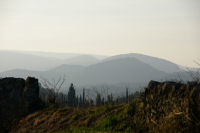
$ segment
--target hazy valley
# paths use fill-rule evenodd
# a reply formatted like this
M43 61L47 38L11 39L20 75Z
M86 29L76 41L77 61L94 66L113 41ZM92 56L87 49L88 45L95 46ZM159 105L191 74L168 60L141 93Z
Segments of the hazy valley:
M0 53L1 54L0 59L2 63L0 67L1 74L0 72L1 77L18 77L25 78L31 76L38 78L42 82L43 79L51 81L52 79L56 80L60 77L65 76L67 80L64 86L67 87L72 83L76 84L78 89L85 87L91 88L92 87L100 88L103 86L111 86L122 89L128 87L134 90L138 90L145 86L151 80L156 80L160 81L169 80L181 80L186 81L191 79L190 74L178 65L169 61L162 59L145 55L139 54L125 54L108 57L104 56L67 54L45 53L34 53L29 54L24 52L2 51Z

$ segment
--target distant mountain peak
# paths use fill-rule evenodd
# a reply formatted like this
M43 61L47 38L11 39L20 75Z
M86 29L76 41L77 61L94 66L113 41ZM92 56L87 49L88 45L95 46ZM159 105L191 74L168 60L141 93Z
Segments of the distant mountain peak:
M155 68L161 71L168 73L172 73L180 71L180 67L178 65L167 60L156 57L146 55L137 53L129 53L127 54L122 54L106 58L106 59L102 61L104 62L106 61L113 60L127 58L134 58L143 62L150 65Z

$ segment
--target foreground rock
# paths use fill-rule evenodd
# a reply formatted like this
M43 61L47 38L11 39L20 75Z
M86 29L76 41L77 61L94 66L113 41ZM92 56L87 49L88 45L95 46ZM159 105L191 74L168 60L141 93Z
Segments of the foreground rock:
M154 81L151 81L145 91L142 95L140 107L140 112L138 116L140 116L139 120L143 120L143 124L150 130L158 132L199 132L200 130L200 85L196 82L189 82L186 84L177 83L173 82L164 82L162 83Z
M29 77L25 80L20 78L6 78L0 79L0 126L0 132L7 132L14 121L34 111L40 107L39 91L38 80L34 78Z

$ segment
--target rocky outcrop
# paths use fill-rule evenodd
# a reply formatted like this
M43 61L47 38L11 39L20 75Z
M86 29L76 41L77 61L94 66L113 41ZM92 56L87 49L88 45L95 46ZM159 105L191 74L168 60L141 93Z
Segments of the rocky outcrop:
M40 107L41 103L39 97L39 92L38 79L37 79L29 77L25 80L20 78L6 78L0 79L0 126L0 132L4 132L8 131L13 121L17 120L26 115L34 111Z
M173 82L162 82L151 81L148 86L145 90L141 97L140 110L139 116L140 116L139 120L143 120L143 124L150 129L157 132L196 132L200 131L200 84L196 82L189 82L186 84L179 83Z

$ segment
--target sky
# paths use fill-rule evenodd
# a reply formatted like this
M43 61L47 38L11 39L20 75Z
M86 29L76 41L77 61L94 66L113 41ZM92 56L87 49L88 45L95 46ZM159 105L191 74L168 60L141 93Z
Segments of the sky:
M184 66L196 66L194 60L200 59L200 0L0 0L0 50L13 50L54 52L77 53L88 54L111 55L130 53L140 53L157 57L163 58Z

